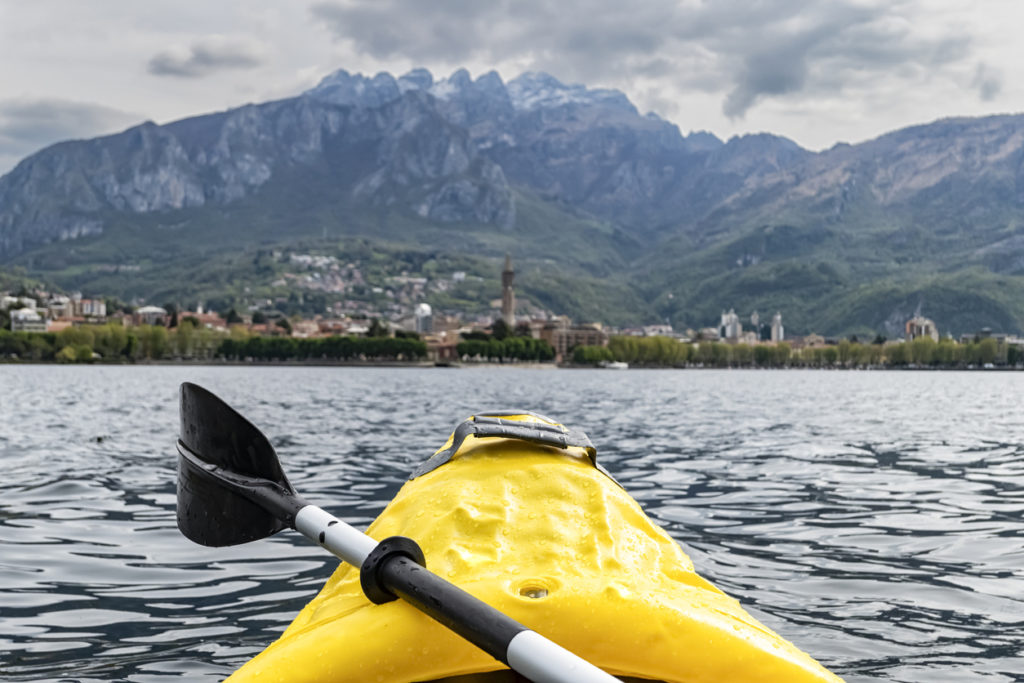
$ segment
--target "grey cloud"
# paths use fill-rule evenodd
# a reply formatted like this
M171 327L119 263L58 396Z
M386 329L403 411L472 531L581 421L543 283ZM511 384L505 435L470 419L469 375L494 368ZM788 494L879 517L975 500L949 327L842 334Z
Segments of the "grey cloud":
M672 3L649 3L633 8L610 2L590 4L581 0L566 0L558 5L544 0L500 0L496 2L478 2L470 0L442 0L426 3L415 0L381 0L355 3L320 2L310 7L313 17L323 23L336 38L352 43L359 51L381 59L404 57L424 63L442 61L453 65L475 60L495 64L507 59L527 60L531 68L548 70L567 79L591 79L601 74L629 72L629 61L639 58L648 63L665 40L665 19L676 12Z
M971 84L977 90L981 100L986 102L994 100L1000 93L1002 89L1002 76L983 63L979 63L976 68L973 80Z
M223 69L242 69L258 67L263 63L262 47L248 40L226 38L219 36L209 36L195 41L187 50L168 50L157 54L149 60L147 70L153 75L192 78L202 77Z
M543 0L502 0L484 3L471 0L357 0L345 2L322 1L311 6L311 14L335 36L365 54L383 60L400 57L423 63L455 65L471 61L494 64L509 61L550 72L561 79L605 84L626 83L638 74L655 79L668 70L674 87L722 94L724 113L737 119L766 98L799 97L858 87L877 79L901 79L959 62L971 56L971 38L954 27L939 33L920 31L912 19L928 9L918 0L875 0L873 5L860 0L719 0L696 3L661 0L630 4L615 0L564 0L557 4ZM983 95L992 89L974 85Z
M461 61L487 49L478 42L480 30L501 12L500 3L482 3L469 0L440 0L428 3L406 0L383 0L376 2L338 4L326 2L314 4L310 9L313 16L324 24L338 38L352 41L363 51L380 58L407 56L417 59L443 59L453 61Z
M733 86L723 104L723 112L731 118L741 118L756 103L768 97L802 93L819 94L837 92L866 79L877 80L897 77L897 70L916 67L918 71L937 68L965 57L969 51L969 41L966 35L948 35L935 38L918 38L907 23L893 21L905 3L897 3L890 6L871 8L861 5L832 4L827 7L808 8L799 22L787 21L763 26L761 44L745 50L736 42L737 36L725 37L722 53L740 61L732 71Z
M21 159L45 146L59 141L76 138L87 138L118 131L141 120L142 116L95 104L53 99L19 99L0 101L0 173L4 173Z

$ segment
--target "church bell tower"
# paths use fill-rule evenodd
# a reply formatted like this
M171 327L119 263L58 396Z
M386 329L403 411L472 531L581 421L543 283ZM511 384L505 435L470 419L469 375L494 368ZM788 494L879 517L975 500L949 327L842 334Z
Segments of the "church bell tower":
M511 330L515 328L515 297L513 288L514 272L511 262L510 255L506 253L506 258L504 268L502 272L502 317L508 329Z

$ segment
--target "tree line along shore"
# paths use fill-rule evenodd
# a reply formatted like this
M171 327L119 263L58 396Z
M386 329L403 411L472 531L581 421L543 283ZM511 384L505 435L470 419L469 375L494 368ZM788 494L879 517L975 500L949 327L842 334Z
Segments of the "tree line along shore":
M422 363L428 358L428 346L416 333L398 331L395 335L363 336L341 335L305 338L252 334L242 326L234 327L227 333L195 325L188 319L173 328L154 325L126 327L116 323L74 326L54 333L0 331L0 361L15 362L20 361L70 363L121 363L176 360L195 361L287 361L399 362ZM545 341L526 337L508 337L503 339L471 339L460 342L457 347L460 357L503 361L553 361L555 352Z
M836 344L796 348L786 342L753 345L706 341L685 344L669 337L641 337L612 336L607 346L580 346L573 349L572 360L575 365L600 365L612 362L624 362L631 366L658 367L780 368L789 367L814 368L875 368L894 367L940 368L1017 367L1024 364L1024 348L1011 344L1002 344L994 338L981 338L964 344L948 338L936 341L929 337L920 337L909 342L865 343L843 339Z
M69 327L57 333L0 331L0 360L9 362L120 363L155 361L315 361L423 363L428 360L428 346L414 333L401 333L396 336L339 336L304 338L254 335L240 326L227 333L197 326L186 320L174 328L145 325L129 328L115 323ZM938 368L1017 367L1024 364L1024 349L989 337L962 344L947 338L937 342L928 337L894 343L861 343L849 340L818 347L795 348L786 342L753 345L706 341L690 343L663 336L646 337L612 336L606 346L577 346L571 353L572 366L598 366L613 362L628 363L631 367L808 368ZM459 361L498 363L525 361L553 362L556 353L546 341L512 335L503 339L477 337L459 342L456 348Z

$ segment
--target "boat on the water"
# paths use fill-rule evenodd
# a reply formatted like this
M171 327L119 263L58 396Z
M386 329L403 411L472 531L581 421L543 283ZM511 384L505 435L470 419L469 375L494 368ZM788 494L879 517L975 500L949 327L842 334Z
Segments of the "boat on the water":
M624 370L629 368L629 363L622 361L603 361L600 363L600 367L607 369Z
M809 656L748 614L738 602L698 575L678 543L643 513L639 505L596 461L596 451L564 438L560 447L514 437L514 428L487 437L458 430L439 451L419 468L366 532L375 540L398 536L414 539L422 549L427 569L623 681L662 681L670 683L821 683L841 680ZM365 595L358 568L344 562L280 637L228 679L234 683L274 681L380 683L508 681L527 680L402 600L376 604ZM508 425L520 424L556 431L561 425L535 414L506 414L489 420Z

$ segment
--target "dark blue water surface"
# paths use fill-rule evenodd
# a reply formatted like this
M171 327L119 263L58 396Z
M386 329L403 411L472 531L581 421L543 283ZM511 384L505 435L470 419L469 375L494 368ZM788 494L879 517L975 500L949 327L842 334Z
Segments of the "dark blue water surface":
M177 387L184 380L196 381L227 399L271 437L297 490L351 523L364 526L384 507L413 467L441 444L455 423L476 410L503 407L531 408L587 430L605 465L690 554L699 572L848 681L1023 681L1024 662L1024 373L761 371L593 371L482 369L0 366L0 678L7 680L220 680L276 637L337 565L294 533L231 549L203 549L182 537L175 526L175 440L178 432Z

